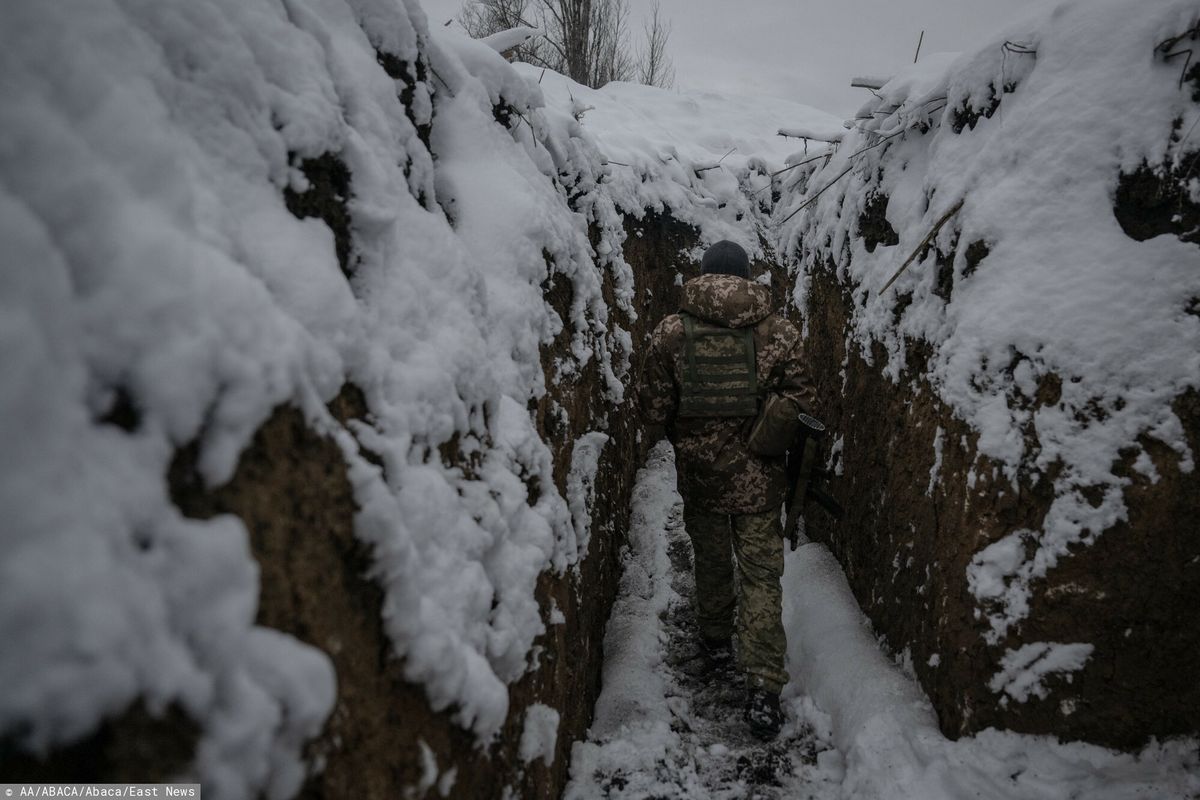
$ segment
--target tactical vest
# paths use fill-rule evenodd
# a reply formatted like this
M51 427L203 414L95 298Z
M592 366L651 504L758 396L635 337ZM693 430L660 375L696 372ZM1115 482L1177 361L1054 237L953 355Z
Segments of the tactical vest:
M758 387L753 327L733 329L705 323L686 313L681 313L686 341L678 417L752 417L758 414Z

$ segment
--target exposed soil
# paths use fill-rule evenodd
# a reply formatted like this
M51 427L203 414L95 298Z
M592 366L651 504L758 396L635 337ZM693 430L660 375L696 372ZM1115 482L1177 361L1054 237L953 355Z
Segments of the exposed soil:
M349 278L353 272L352 255L351 222L346 204L350 196L351 173L339 155L334 153L325 153L315 158L300 160L299 167L309 182L309 187L303 192L297 192L290 187L284 187L284 200L289 211L299 219L314 217L323 220L334 235L336 257L343 273Z
M429 66L423 54L414 62L408 62L386 51L376 51L377 61L390 78L401 83L402 88L398 96L407 116L417 130L418 137L427 150L430 146L430 139L432 131L432 121L419 121L414 115L415 99L419 84L426 84L425 91L433 92L426 83L429 71Z
M809 536L828 543L843 565L860 604L893 653L908 652L915 672L935 706L944 732L953 737L992 726L1126 748L1141 746L1151 737L1196 733L1200 710L1200 630L1185 622L1200 602L1200 541L1192 533L1200 505L1200 474L1180 472L1178 456L1161 444L1145 442L1163 479L1154 484L1128 470L1133 483L1126 492L1129 520L1103 532L1093 545L1077 549L1036 586L1029 617L999 647L987 647L966 578L972 554L1019 528L1038 529L1053 497L1053 468L1046 474L1020 473L1017 490L975 452L975 435L936 400L922 376L927 355L918 343L909 344L909 372L895 385L855 352L844 352L853 301L829 270L813 275L809 307L811 336L807 343L823 416L834 435L843 434L842 475L831 482L831 491L847 509L840 524L821 514L811 521ZM1007 648L1037 641L1094 643L1095 653L1086 668L1067 679L1049 677L1047 699L1004 705L987 686ZM1192 392L1176 401L1193 452L1200 444L1200 402ZM1035 398L1014 398L1032 408L1059 402L1054 380L1046 380ZM944 431L939 482L930 490L938 427ZM972 467L978 478L973 488L967 484ZM875 364L887 360L876 351Z
M51 784L85 782L114 783L144 783L171 782L191 765L199 731L197 725L178 707L172 706L159 714L152 713L140 701L116 717L103 723L95 732L76 743L40 757L24 751L10 740L0 740L0 777L7 782Z
M1131 173L1122 174L1119 178L1114 207L1114 215L1126 234L1137 241L1143 241L1164 234L1175 235L1183 241L1200 245L1200 203L1193 200L1188 188L1189 180L1200 180L1200 149L1181 159L1181 165L1177 167L1142 165Z
M113 398L106 412L94 421L100 424L113 425L128 433L133 433L140 428L142 420L142 413L128 391L122 387L118 387L113 393Z
M994 83L991 88L991 96L989 102L981 108L977 109L965 103L954 110L951 121L951 128L955 134L960 134L965 130L973 130L982 119L990 119L1000 107L1001 97L996 93ZM1012 88L1006 87L1006 91L1012 91Z
M861 238L867 251L872 254L878 246L896 246L899 242L898 234L886 218L886 212L889 200L889 195L873 190L864 201L862 213L859 218L858 234Z

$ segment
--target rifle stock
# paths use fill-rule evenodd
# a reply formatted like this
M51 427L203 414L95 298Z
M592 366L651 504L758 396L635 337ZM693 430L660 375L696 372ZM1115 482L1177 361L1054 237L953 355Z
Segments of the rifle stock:
M819 459L820 441L826 429L825 425L815 418L801 413L802 438L800 464L788 509L784 531L785 536L789 542L790 549L794 550L798 543L798 532L797 527L804 507L809 500L815 502L836 518L841 518L845 510L819 485L827 475L825 471L816 466Z

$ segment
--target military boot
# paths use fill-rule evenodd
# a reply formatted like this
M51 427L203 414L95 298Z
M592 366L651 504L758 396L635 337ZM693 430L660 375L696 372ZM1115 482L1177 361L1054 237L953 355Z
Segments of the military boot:
M683 672L695 678L710 679L729 667L732 663L732 651L730 639L709 639L705 637L699 637L699 647L684 659L681 668Z
M774 739L781 729L783 717L780 705L779 695L760 688L755 687L749 689L745 717L754 736L760 740L767 741Z

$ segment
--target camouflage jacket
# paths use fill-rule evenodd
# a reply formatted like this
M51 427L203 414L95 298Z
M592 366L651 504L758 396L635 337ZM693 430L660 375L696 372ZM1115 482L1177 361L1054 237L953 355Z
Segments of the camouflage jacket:
M672 313L656 327L643 367L639 401L648 423L664 425L676 451L680 490L685 502L711 512L734 514L761 512L780 505L787 494L784 458L762 458L749 452L747 442L754 418L676 418L686 342L682 316ZM753 327L759 390L763 397L774 391L795 399L805 411L812 411L813 392L804 370L800 333L794 325L771 312L769 291L764 287L733 275L706 274L685 283L681 310L705 321L733 328Z

